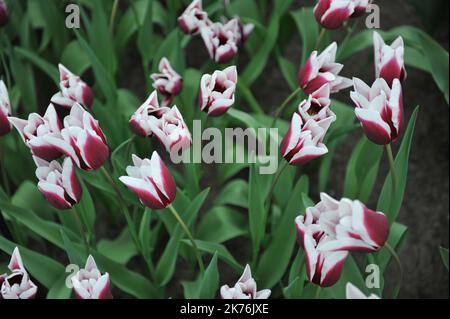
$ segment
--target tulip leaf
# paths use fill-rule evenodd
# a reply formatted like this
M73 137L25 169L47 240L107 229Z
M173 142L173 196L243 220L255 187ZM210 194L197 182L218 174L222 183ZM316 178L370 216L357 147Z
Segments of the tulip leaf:
M171 235L171 236L169 241L165 248L163 253L156 267L156 271L155 275L159 284L164 286L172 277L175 270L175 266L182 238L185 236L183 229L178 224ZM209 188L199 193L186 210L181 216L188 227L192 226L198 214L200 209L204 202L209 192Z
M248 191L249 187L247 182L241 179L236 179L231 181L225 185L217 196L216 203L217 206L228 205L232 205L244 208L248 208Z
M309 184L308 176L302 176L296 185L293 191L288 204L277 226L273 231L272 237L262 256L257 268L257 276L260 280L262 286L266 288L271 288L280 281L286 271L294 248L296 239L295 222L296 216L301 215L310 204L310 202L305 194L308 192Z
M312 8L301 8L301 9L290 13L295 22L300 33L302 39L303 47L301 65L304 64L311 53L315 48L316 42L319 36L319 27L314 17Z
M73 208L80 212L81 217L82 221L87 228L88 234L93 235L95 230L96 212L93 200L90 194L89 190L83 181L80 181L82 188L83 192L81 200L78 205Z
M57 86L59 85L59 72L57 68L53 65L48 62L35 53L20 47L16 47L15 52L20 56L26 59L32 63L50 77Z
M449 252L448 248L440 247L440 253L442 260L444 264L448 271L449 269Z
M297 71L295 67L292 62L282 56L282 55L279 48L278 47L275 51L275 55L281 72L287 83L292 91L295 91L298 87L297 77L296 74Z
M81 76L91 65L89 58L86 54L82 49L79 43L75 40L67 45L64 50L62 54L60 59L62 64L65 66L75 74Z
M205 271L204 275L200 283L199 296L200 299L212 299L216 296L219 286L219 274L217 264L218 254L216 251L213 256L209 265Z
M394 163L397 184L395 190L395 197L393 198L392 178L391 180L390 172L385 181L378 201L377 210L385 213L391 223L395 221L401 207L406 187L408 168L408 163L415 125L419 107L416 107L411 117L407 128L404 134L403 140L395 160L395 165Z
M254 257L258 253L262 240L265 234L266 223L267 217L267 213L264 207L264 198L262 190L260 183L260 176L257 171L257 167L255 163L250 166L249 187L249 191L248 202L249 212L248 211L249 218L249 224L250 236L252 241L252 245Z
M74 246L74 245L67 235L63 229L60 229L61 237L63 241L64 247L70 262L72 264L79 265L77 266L81 267L84 265L83 259L82 258Z
M130 259L134 256L138 254L138 252L129 233L128 228L124 228L120 235L114 240L102 240L98 242L97 247L98 251L112 260L120 264L127 264ZM144 247L148 247L148 245Z
M71 289L67 286L67 282L69 274L65 271L58 277L58 278L55 282L52 287L50 287L46 297L48 299L70 299L72 293L72 289Z
M153 31L152 14L154 7L153 5L154 1L150 0L146 1L146 5L145 9L141 9L145 12L142 24L138 31L137 46L142 57L144 63L142 64L146 65L151 58L153 54L155 46L151 39L153 35Z

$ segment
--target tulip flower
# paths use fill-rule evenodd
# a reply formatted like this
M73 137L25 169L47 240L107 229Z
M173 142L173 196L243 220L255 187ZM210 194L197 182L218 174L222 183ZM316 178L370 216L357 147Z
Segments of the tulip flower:
M385 44L385 43L381 36L376 31L373 34L374 47L375 67L376 77L384 79L391 88L392 85L395 78L402 82L405 80L407 75L404 63L404 43L402 37L398 37L390 46Z
M164 57L161 60L159 66L159 73L152 74L151 77L154 81L153 86L157 91L165 96L163 104L164 106L168 106L172 103L173 97L178 95L182 89L183 81L181 76L172 68L168 59Z
M16 247L13 252L11 258L10 262L8 266L12 274L6 274L0 275L0 299L34 299L36 295L37 291L37 286L31 281L27 272L23 264L21 256L18 248Z
M0 0L0 27L1 27L5 26L8 22L9 21L9 17L8 10L6 4L4 0Z
M160 107L159 104L156 91L153 91L144 103L138 109L132 116L129 122L130 125L133 130L138 136L145 137L152 135L152 132L150 126L150 121L155 120L161 119L162 115L171 109L167 107Z
M317 51L314 51L299 72L298 78L299 84L305 93L309 95L313 93L324 85L329 83L331 93L336 93L343 89L347 88L351 86L351 80L339 75L344 65L335 62L337 49L337 44L335 42L328 46L319 56Z
M33 155L47 161L51 161L60 157L64 153L68 153L73 152L73 149L62 140L61 129L61 123L54 107L51 103L47 109L43 117L35 113L31 113L26 121L15 117L10 117L8 118L11 124L17 129L26 145L29 147Z
M302 118L298 113L294 113L289 130L281 142L281 154L290 165L299 165L304 164L314 159L322 156L329 152L323 140L328 129L334 118L330 116L322 120L318 121L311 119L305 123Z
M74 74L61 64L59 64L60 80L60 91L51 98L51 102L66 108L70 108L76 103L81 104L87 108L91 107L93 100L93 96L91 88L84 82L82 81L80 77Z
M201 29L201 35L202 37L211 59L218 63L225 63L229 61L236 55L238 51L238 47L240 39L240 33L235 32L235 28L233 27L234 21L230 20L227 24L215 23L209 26L206 26Z
M354 18L359 17L366 13L368 8L369 8L373 1L374 0L353 0L355 7L354 12L351 17Z
M357 287L350 283L347 283L346 288L346 299L380 299L377 295L373 294L371 294L368 296L367 296L362 292Z
M137 155L132 155L133 165L126 168L127 176L123 176L118 179L123 183L138 196L142 204L152 209L162 209L170 205L176 197L176 185L172 176L162 160L155 150L152 155L151 159L140 159Z
M314 216L321 229L328 236L327 240L322 242L318 245L317 249L321 251L355 251L374 252L379 250L385 243L388 237L389 231L389 224L387 218L383 213L374 211L367 208L364 204L357 200L352 200L344 198L339 201L334 199L325 193L321 193L321 200L315 207L307 208L308 215Z
M355 112L369 140L377 144L382 145L389 144L397 139L403 127L403 98L402 89L399 79L394 79L391 89L383 78L377 79L371 87L355 77L354 82L354 90L351 94L351 98L356 105Z
M338 29L354 14L355 10L355 0L319 0L314 9L314 15L318 23L323 27L327 29Z
M55 207L62 210L69 209L80 201L82 193L82 189L76 174L75 167L71 158L66 157L62 165L57 161L48 162L44 160L34 157L35 162L37 166L36 173L37 178L39 179L38 188L47 200Z
M230 287L227 285L222 286L220 290L221 298L224 299L268 299L271 294L271 289L265 289L257 292L257 285L255 280L253 279L251 271L250 266L247 264L242 275L234 287Z
M176 106L174 106L163 114L159 120L153 117L149 123L151 131L158 139L165 148L168 153L173 154L182 152L191 146L192 140L189 130L181 114Z
M183 13L178 19L178 23L183 32L187 34L192 34L194 35L199 33L202 27L211 23L208 18L207 12L203 11L202 4L202 0L194 0L186 9Z
M78 271L71 279L73 285L73 289L77 299L112 299L112 295L110 289L110 281L108 273L101 274L100 270L99 270L93 257L89 255L86 262L85 268Z
M86 170L92 170L100 168L109 156L109 149L106 140L106 138L101 129L97 120L94 119L91 114L84 110L80 104L76 103L73 106L69 115L64 118L64 127L61 132L61 134L64 139L65 145L69 145L72 149L67 152L66 155L72 158L79 168Z
M8 119L8 116L12 115L11 114L11 107L8 92L6 87L3 81L0 81L0 137L5 135L9 133L11 130L11 125Z
M207 112L209 116L219 116L223 114L234 104L237 79L237 71L235 66L231 66L222 71L215 71L212 75L208 74L203 75L201 80L199 97L201 110Z
M236 40L236 44L239 46L243 44L248 38L252 32L254 28L254 24L248 23L250 24L243 24L239 18L233 18L226 23L222 25L225 32L231 32L233 33Z

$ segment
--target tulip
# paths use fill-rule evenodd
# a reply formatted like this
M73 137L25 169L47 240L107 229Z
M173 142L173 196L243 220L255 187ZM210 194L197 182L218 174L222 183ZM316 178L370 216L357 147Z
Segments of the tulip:
M346 288L346 299L380 299L377 295L373 294L371 294L368 296L367 296L362 292L357 287L350 283L347 283Z
M302 119L302 122L305 123L311 120L318 122L325 121L328 126L323 127L327 132L330 124L336 120L336 115L331 111L330 106L331 102L329 97L330 95L330 90L329 85L324 85L323 87L312 94L305 100L301 102L298 108L298 112Z
M245 42L248 38L252 32L254 28L254 24L248 23L250 24L243 24L239 18L233 18L226 23L222 25L224 33L231 32L233 33L236 40L236 44L239 46L245 43Z
M386 145L397 139L403 127L403 98L402 89L399 79L394 79L391 89L385 80L381 78L377 79L371 87L355 77L354 82L354 90L356 91L351 92L351 97L356 106L355 111L356 115L361 123L365 133L370 141L380 145Z
M62 140L61 129L61 123L54 107L51 103L47 109L43 117L35 113L31 113L26 121L15 117L10 117L8 118L11 124L17 129L26 145L29 147L33 155L47 161L51 161L60 157L64 153L68 153L73 152L73 149Z
M138 109L132 116L129 122L130 125L133 130L138 136L145 137L152 135L152 132L150 126L150 121L155 120L161 119L162 115L171 109L167 107L160 107L159 104L156 91L153 91L144 103Z
M362 16L362 15L366 13L371 4L372 4L373 0L353 0L355 7L354 12L351 17L353 18Z
M10 262L8 266L11 272L11 274L0 275L0 299L34 299L36 295L37 291L37 286L31 281L27 272L23 264L21 256L19 251L17 247L13 251Z
M306 209L312 211L312 214L318 218L318 223L325 233L330 239L318 245L318 250L325 251L353 251L376 252L384 245L388 237L389 231L389 224L387 218L383 213L374 211L369 209L358 200L352 200L344 198L339 201L337 201L326 194L322 192L320 201L315 207Z
M8 119L8 116L12 115L11 114L11 107L8 92L6 87L3 81L1 79L0 84L0 136L3 136L7 134L11 131L11 125Z
M265 289L257 292L257 285L255 280L253 279L251 271L250 266L247 264L242 275L234 287L230 287L227 285L222 286L220 290L221 298L224 299L268 299L271 294L271 289Z
M287 160L290 165L298 165L305 164L314 159L322 156L329 152L323 141L328 128L333 120L333 117L328 117L321 121L309 120L305 123L299 114L294 113L289 130L281 142L281 155Z
M112 295L110 289L110 283L109 274L105 273L102 275L98 268L94 259L91 255L89 255L86 262L85 268L78 271L71 279L73 285L73 289L77 299L112 299Z
M60 91L51 98L51 102L56 104L67 108L71 108L75 103L81 104L87 108L91 107L93 100L93 96L91 88L84 82L82 81L80 77L74 74L61 64L59 64L60 80Z
M222 71L215 71L212 75L208 74L203 75L201 79L199 97L201 110L207 112L209 116L219 116L223 114L234 104L237 79L237 71L235 66L231 66Z
M320 251L316 248L320 244L328 241L332 239L326 234L318 223L318 217L313 210L307 210L304 216L298 216L295 221L296 222L299 244L304 248L305 252L307 271L307 276L310 282L311 282L322 287L328 287L334 285L340 278L345 261L348 255L348 251Z
M163 105L168 106L172 103L173 97L178 95L182 88L183 82L182 78L171 66L168 60L165 57L161 59L159 66L159 73L152 74L151 77L154 81L153 86L157 91L165 96L165 99Z
M338 29L354 14L355 10L355 0L319 0L314 9L314 15L318 23L323 27L327 29Z
M149 124L151 131L158 139L165 148L168 153L172 154L182 152L186 149L189 148L192 143L191 135L187 126L181 114L176 106L174 106L163 114L159 120L152 118Z
M39 179L38 188L47 200L55 207L62 210L69 209L80 201L82 193L82 189L76 174L75 167L71 158L68 157L64 159L63 165L56 161L48 162L38 158L34 157L35 162L37 166L36 173L37 178Z
M152 209L162 209L170 205L176 197L176 185L172 176L162 160L155 150L152 155L151 159L141 159L135 155L132 155L132 158L134 166L128 166L126 170L128 176L123 176L119 178L121 182L125 184L128 188L137 194L142 204Z
M339 75L344 65L335 62L337 47L336 41L329 46L319 55L317 51L314 51L299 72L298 79L300 86L307 95L311 94L320 89L324 84L329 84L331 93L336 93L343 89L347 88L351 86L351 80L340 76Z
M374 45L375 69L377 79L378 78L383 78L387 83L391 87L395 78L403 82L406 78L407 75L404 63L404 43L402 37L398 37L390 46L386 45L381 36L376 32L373 33Z
M5 26L8 22L9 21L9 17L8 10L6 4L4 0L0 0L0 27L1 27Z
M206 26L201 29L201 35L209 54L211 59L218 63L225 63L229 61L236 55L238 51L238 47L240 40L240 33L235 32L235 28L231 24L236 23L231 19L227 24L217 23L213 24L209 26Z
M94 119L91 114L84 110L80 104L76 103L73 106L69 115L64 118L64 128L61 132L62 137L64 138L65 144L70 145L72 149L66 155L71 157L77 165L80 168L84 170L92 170L100 168L109 156L109 149L106 140L106 138L101 129L97 120Z
M178 19L178 23L183 32L187 34L192 34L194 35L199 33L202 27L211 23L208 18L207 12L203 11L202 4L202 0L194 0L186 9L183 13Z

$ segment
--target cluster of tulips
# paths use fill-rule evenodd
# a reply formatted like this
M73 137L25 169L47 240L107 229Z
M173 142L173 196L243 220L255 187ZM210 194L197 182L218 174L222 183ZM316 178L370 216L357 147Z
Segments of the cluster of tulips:
M340 75L343 65L336 62L337 43L333 43L320 53L314 50L298 74L298 84L307 97L292 116L289 129L280 146L281 155L289 165L301 165L325 155L329 151L323 140L336 118L331 108L330 95L354 86L350 96L355 105L355 114L369 140L380 145L388 145L399 138L403 125L402 81L406 78L403 41L400 36L392 45L386 45L378 33L374 32L375 82L369 86L357 77L352 80ZM30 150L37 167L38 189L54 207L61 210L70 209L80 202L82 189L76 173L77 169L88 171L102 169L110 154L107 139L98 122L89 112L93 99L93 91L82 79L60 64L60 91L51 98L51 103L43 116L32 112L26 120L12 116L7 87L0 81L0 135L7 135L14 126ZM298 243L305 251L308 280L319 287L330 287L338 281L347 256L353 251L375 252L385 245L389 232L389 224L385 214L370 209L358 200L343 199L337 200L322 192L321 201L296 218L291 231L297 230ZM140 137L155 137L168 153L182 152L192 145L191 135L180 111L173 103L174 99L182 91L183 80L167 58L161 58L159 72L152 75L154 91L129 119L130 129ZM220 63L231 61L244 41L251 35L253 24L244 25L237 17L226 22L212 22L202 7L202 0L194 0L178 19L179 26L186 34L201 35L211 59ZM119 180L138 196L142 204L152 209L170 208L179 217L171 205L176 196L176 185L174 179L156 150L149 159L132 155L133 165L126 167L127 175ZM199 84L199 107L210 116L222 116L234 104L238 77L237 67L230 67L203 75ZM321 27L331 29L340 28L348 19L357 17L365 12L371 0L320 0L313 11ZM85 267L71 278L76 296L82 299L103 299L112 297L108 273L102 274L90 255ZM1 297L29 299L35 297L38 287L31 281L16 247L9 264L10 274L0 275ZM234 286L223 285L220 290L220 296L225 299L266 299L272 294L269 288L259 291L248 264L242 276ZM347 287L347 298L367 298L350 282ZM69 109L69 114L61 121L56 108ZM4 3L0 0L0 24L5 20ZM191 236L187 227L183 224L186 235ZM157 95L163 96L161 106Z

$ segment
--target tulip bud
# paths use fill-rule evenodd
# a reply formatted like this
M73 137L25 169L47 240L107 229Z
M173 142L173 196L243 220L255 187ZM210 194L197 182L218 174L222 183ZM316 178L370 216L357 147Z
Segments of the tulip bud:
M17 247L13 251L8 267L12 273L8 275L6 274L0 276L0 299L34 299L36 295L37 291L37 286L31 281L27 272L24 267L20 253Z
M11 130L11 125L8 119L8 116L12 115L11 114L11 107L8 92L6 87L3 81L1 79L0 84L0 137L5 135L9 133Z
M150 119L149 124L151 131L165 147L166 151L170 153L170 154L181 153L192 145L192 139L189 130L181 114L176 106L174 106L163 114L160 119L152 118Z
M135 155L132 156L134 166L128 166L126 170L128 176L123 176L118 179L123 183L138 196L142 204L152 209L163 209L172 203L176 195L176 185L174 180L164 163L156 151L154 151L152 155L151 159L141 159Z
M109 156L109 149L106 140L106 138L101 129L97 120L94 119L91 114L84 110L80 104L76 103L73 106L69 115L64 118L64 128L61 132L61 134L67 144L71 146L73 150L65 154L71 157L77 165L80 168L84 170L92 170L100 168Z
M355 10L355 0L319 0L314 9L314 15L318 23L323 27L327 29L338 29L354 14Z
M289 130L281 142L281 155L287 160L290 165L299 165L304 164L314 159L322 156L329 152L323 141L327 130L334 119L331 116L317 122L315 120L311 119L305 123L299 114L294 113Z
M253 279L251 271L250 266L247 264L242 275L234 287L231 288L227 285L222 286L220 290L221 298L224 299L268 299L271 294L271 289L265 289L257 292L257 285L255 280Z
M386 45L381 36L376 32L373 33L374 45L375 69L377 79L378 78L383 78L387 83L391 87L395 78L402 82L405 80L407 75L404 63L404 43L402 37L398 37L390 46Z
M112 299L112 295L110 289L110 283L109 274L105 273L102 275L98 268L94 259L91 255L89 255L86 262L85 268L78 271L71 279L73 285L73 289L77 299Z
M11 124L17 129L26 145L29 147L33 155L47 161L51 161L58 158L63 154L73 152L73 149L63 141L61 134L61 123L54 107L51 103L47 109L43 117L35 113L31 113L26 121L15 117L10 117L8 118Z
M201 80L199 97L201 110L207 112L209 116L219 116L223 114L234 104L237 79L237 71L235 66L231 66L222 71L215 71L212 75L208 74L203 75Z
M246 39L247 40L254 28L254 25L250 23L251 24L246 24L244 25L239 18L234 18L223 24L222 23L223 30L225 33L232 32L236 40L236 44L239 46L245 43Z
M219 23L215 23L209 26L202 27L201 32L202 37L211 59L218 63L225 63L229 61L237 54L238 50L239 38L240 34L235 32L234 26L228 25L231 23L236 23L231 20L226 24Z
M354 78L354 91L351 92L351 98L356 105L355 112L362 125L363 129L369 140L380 145L386 145L397 139L403 127L403 98L402 89L399 79L394 79L391 89L384 79L380 78L375 81L371 88L361 80Z
M371 294L368 296L367 296L360 290L357 287L350 283L347 283L346 288L346 299L357 299L361 300L366 299L380 299L377 295L373 294Z
M172 103L173 97L178 95L182 88L183 82L182 78L171 66L168 60L165 57L161 59L159 66L159 73L152 74L151 77L154 81L153 86L157 91L165 96L165 99L163 105L168 106Z
M319 56L317 51L314 51L299 72L298 79L300 86L306 94L311 94L320 89L324 84L329 84L331 93L336 93L351 86L351 80L340 76L339 75L344 65L335 62L337 49L337 44L335 42L328 46Z
M129 123L134 132L139 136L144 137L152 135L152 132L150 126L150 121L155 120L161 119L162 115L169 111L171 109L167 107L160 107L159 104L156 91L153 91L146 101L138 109L132 116Z
M77 179L75 167L71 158L66 157L62 165L56 161L48 162L38 158L34 157L35 162L37 166L36 173L37 178L39 179L38 188L47 200L55 207L62 210L69 209L80 201L82 193L82 189L78 179Z
M187 34L192 34L194 35L199 33L202 27L211 23L208 18L207 13L203 11L202 4L202 0L194 0L186 9L183 13L178 19L178 23L183 32Z
M336 120L336 115L331 111L330 106L331 102L329 97L330 95L330 90L329 85L324 85L324 86L312 94L305 100L301 102L298 108L298 112L302 119L302 122L305 123L311 120L318 122L323 121L330 117L331 121L327 119L326 123L329 125L323 128L328 131L330 124Z
M1 27L5 26L8 22L9 21L9 17L8 10L6 4L4 0L0 0L0 27Z
M65 67L61 64L59 64L60 80L60 91L51 98L51 102L56 104L67 108L71 108L75 103L81 104L87 108L91 107L93 100L93 96L91 88L84 82L82 81L80 77L72 73Z

